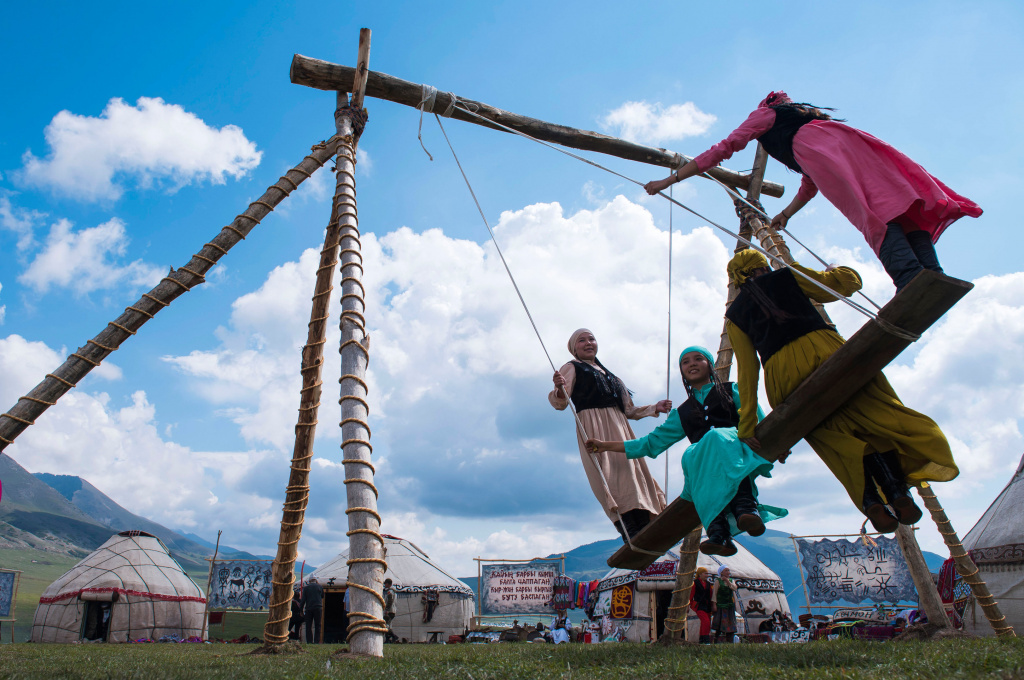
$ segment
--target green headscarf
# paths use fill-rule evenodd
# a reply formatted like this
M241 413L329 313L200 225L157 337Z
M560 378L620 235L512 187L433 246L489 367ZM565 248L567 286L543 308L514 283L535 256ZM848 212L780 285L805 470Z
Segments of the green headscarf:
M715 359L709 350L701 346L691 346L684 349L679 356L679 361L680 365L684 355L691 352L697 352L706 358L712 369L714 369Z

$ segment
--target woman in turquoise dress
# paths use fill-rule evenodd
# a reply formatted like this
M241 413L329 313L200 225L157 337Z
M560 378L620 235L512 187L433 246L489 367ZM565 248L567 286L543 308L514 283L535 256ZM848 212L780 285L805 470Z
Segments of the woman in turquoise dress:
M708 540L701 543L700 550L706 554L729 556L737 552L731 536L745 532L757 537L765 531L764 523L788 515L788 510L758 503L758 493L755 480L758 476L769 477L773 464L758 455L737 437L739 394L734 383L720 383L713 369L713 357L707 349L693 345L680 354L679 366L688 399L647 436L624 442L612 442L590 439L585 443L590 452L615 451L625 452L628 459L658 456L674 444L688 437L691 443L683 455L684 487L680 497L693 503L708 535ZM764 414L758 409L759 420Z

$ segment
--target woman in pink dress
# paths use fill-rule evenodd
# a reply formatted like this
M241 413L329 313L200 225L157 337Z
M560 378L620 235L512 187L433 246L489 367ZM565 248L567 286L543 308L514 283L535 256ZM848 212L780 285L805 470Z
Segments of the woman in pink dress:
M794 103L783 91L770 93L737 129L722 141L692 160L666 179L649 182L644 188L653 195L677 182L701 173L731 157L753 140L758 140L771 156L802 175L801 187L790 204L772 219L772 228L782 228L819 191L860 230L899 290L924 268L942 272L933 245L948 226L963 216L977 217L983 213L978 205L950 189L914 161L878 138L846 125L811 104Z

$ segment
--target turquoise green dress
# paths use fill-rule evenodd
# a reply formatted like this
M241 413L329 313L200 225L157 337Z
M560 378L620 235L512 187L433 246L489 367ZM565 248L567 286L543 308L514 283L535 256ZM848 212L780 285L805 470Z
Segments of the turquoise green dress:
M681 464L684 474L684 486L680 497L693 503L705 528L729 505L743 479L749 477L755 499L759 496L755 481L758 476L770 478L773 464L758 455L738 438L737 427L713 428L697 442L689 445L682 457ZM673 409L664 422L646 436L624 442L627 458L656 457L687 436L677 411ZM763 522L768 522L788 515L787 509L757 503ZM694 397L702 404L714 385L710 383L694 391ZM740 403L738 387L732 384L733 401L738 410ZM733 535L741 533L736 526L734 517L730 514L729 522ZM758 406L758 421L765 416Z

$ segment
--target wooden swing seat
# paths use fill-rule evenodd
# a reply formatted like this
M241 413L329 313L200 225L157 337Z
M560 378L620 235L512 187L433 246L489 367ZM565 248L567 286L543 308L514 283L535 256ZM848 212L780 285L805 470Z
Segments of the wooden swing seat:
M760 455L773 463L840 407L906 348L912 341L889 332L875 319L870 319L757 426L755 434L762 446ZM890 324L910 333L920 335L936 322L973 288L973 284L925 269L879 311L878 316ZM701 524L695 508L691 502L677 498L631 541L640 550L663 554ZM625 544L606 561L610 567L639 570L647 567L658 558L654 555L634 551Z

